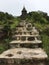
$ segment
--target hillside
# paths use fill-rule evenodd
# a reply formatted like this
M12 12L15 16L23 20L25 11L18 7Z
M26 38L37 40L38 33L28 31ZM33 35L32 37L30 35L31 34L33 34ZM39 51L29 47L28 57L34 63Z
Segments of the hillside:
M17 17L12 16L14 15L8 14L9 13L0 12L0 32L2 31L2 33L0 33L0 52L1 53L5 50L6 50L11 47L9 47L9 42L12 38L12 31L16 30L15 29L16 25L18 25L18 23L22 21L21 16ZM25 20L28 22L31 22L33 26L34 25L39 31L41 36L41 38L43 42L43 47L46 51L49 57L49 15L48 17L47 13L40 11L35 11L33 12L29 12L26 16ZM1 35L2 34L4 33L4 35Z

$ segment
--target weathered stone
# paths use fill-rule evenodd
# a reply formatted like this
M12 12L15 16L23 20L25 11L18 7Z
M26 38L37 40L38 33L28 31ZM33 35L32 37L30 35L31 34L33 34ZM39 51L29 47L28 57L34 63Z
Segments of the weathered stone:
M27 24L24 20L24 24L23 22L20 22L19 26L18 25L14 35L13 37L12 35L13 41L10 42L10 47L12 48L6 51L1 54L0 55L0 64L3 65L45 65L46 63L46 61L48 57L46 53L42 48L42 42L39 38L39 34L38 30L34 27L32 25L29 21ZM21 27L19 27L20 25ZM22 26L22 25L23 25L24 26Z

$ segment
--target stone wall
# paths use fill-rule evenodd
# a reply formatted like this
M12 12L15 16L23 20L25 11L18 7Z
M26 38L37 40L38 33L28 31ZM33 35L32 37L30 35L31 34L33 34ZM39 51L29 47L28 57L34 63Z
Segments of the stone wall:
M45 61L37 60L32 60L20 59L22 60L18 59L0 59L0 65L46 65L46 61L44 60Z

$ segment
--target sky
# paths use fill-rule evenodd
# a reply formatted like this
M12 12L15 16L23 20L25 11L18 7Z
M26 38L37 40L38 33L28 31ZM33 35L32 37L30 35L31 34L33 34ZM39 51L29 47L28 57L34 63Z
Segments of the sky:
M17 16L21 15L21 12L24 6L25 6L25 7L27 11L27 12L36 11L40 10L41 11L48 13L49 16L49 0L0 0L0 11L5 12L9 12L7 13L11 14L15 16Z

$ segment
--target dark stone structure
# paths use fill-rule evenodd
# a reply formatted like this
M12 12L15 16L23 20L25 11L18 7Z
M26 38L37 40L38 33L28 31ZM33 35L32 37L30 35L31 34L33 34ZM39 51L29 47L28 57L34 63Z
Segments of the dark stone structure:
M25 7L23 7L21 18L23 20L25 20L27 16L27 9L26 11Z

